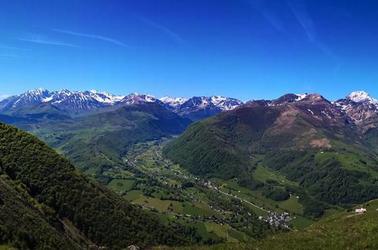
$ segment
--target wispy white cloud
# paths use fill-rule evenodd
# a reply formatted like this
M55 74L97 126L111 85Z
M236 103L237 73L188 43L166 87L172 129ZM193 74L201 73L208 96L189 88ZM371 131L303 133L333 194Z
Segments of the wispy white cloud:
M112 44L124 47L129 47L128 45L120 41L113 38L108 37L100 35L83 33L60 29L53 29L54 32L57 32L74 36L81 37L89 38L99 40L110 43L112 43Z
M276 30L283 33L286 33L286 30L284 24L280 18L274 10L268 7L266 2L261 0L245 0L247 4L249 4L253 9L257 10L266 21Z
M149 19L142 16L137 16L138 19L144 23L160 31L169 37L177 43L180 44L184 44L185 42L185 40L178 34L167 27L163 25Z
M324 43L320 40L317 33L315 24L308 12L304 2L300 0L290 0L287 2L294 16L300 25L303 29L308 40L313 44L325 54L333 59L337 61L339 59L338 58L330 48Z
M60 46L69 47L80 47L78 46L73 44L47 38L43 36L37 35L33 35L26 37L22 38L18 38L19 41L29 42L32 43L44 45Z
M301 1L288 1L288 4L293 14L297 20L298 22L302 27L309 41L314 42L316 41L317 35L314 23L307 10L303 2Z

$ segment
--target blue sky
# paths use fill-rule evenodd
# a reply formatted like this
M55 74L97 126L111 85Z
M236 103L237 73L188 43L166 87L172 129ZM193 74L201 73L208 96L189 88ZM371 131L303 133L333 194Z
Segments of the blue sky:
M306 0L150 0L81 0L27 0L3 0L0 9L0 96L19 93L28 89L42 87L55 90L65 88L75 90L97 89L119 94L134 92L149 93L158 96L226 95L242 99L274 98L286 93L318 92L331 99L342 97L353 90L365 90L378 98L378 2L373 0Z

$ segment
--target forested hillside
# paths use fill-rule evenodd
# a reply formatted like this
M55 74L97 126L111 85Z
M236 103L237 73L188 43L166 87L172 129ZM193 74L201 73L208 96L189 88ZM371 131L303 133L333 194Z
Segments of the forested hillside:
M159 244L166 244L170 245L187 243L186 233L191 232L184 228L176 225L165 226L155 216L129 204L114 193L84 177L70 163L34 137L15 128L0 123L0 188L0 204L1 240L25 249L53 249L57 246L61 249L83 248L90 244L108 247L112 249L121 249L133 244L141 246L149 246Z
M49 213L51 211L47 207L37 203L32 197L25 192L23 185L18 182L14 182L2 173L0 180L0 243L10 243L15 247L21 249L50 249L62 247L60 249L80 249L80 245L70 238L68 233L64 233L63 225L56 217Z

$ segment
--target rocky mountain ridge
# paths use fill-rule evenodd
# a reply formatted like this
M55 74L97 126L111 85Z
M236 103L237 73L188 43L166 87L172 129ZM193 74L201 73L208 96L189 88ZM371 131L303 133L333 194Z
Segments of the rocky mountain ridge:
M189 115L194 112L199 113L205 113L200 117L205 117L224 111L233 109L243 104L242 101L232 98L218 96L183 98L173 98L169 97L157 98L151 95L145 94L132 93L128 95L115 95L105 92L99 92L94 90L88 91L71 91L66 89L58 91L51 91L39 88L40 89L30 90L22 94L6 98L0 101L0 113L12 113L27 109L28 110L34 106L44 107L49 107L70 113L83 113L98 110L104 108L115 106L131 105L149 103L157 103L175 112L184 116Z
M34 89L18 95L9 97L0 101L0 114L8 114L20 113L24 114L44 112L47 110L55 112L64 112L69 115L74 114L80 114L99 110L110 107L119 107L127 105L135 105L149 103L156 103L186 118L193 120L200 120L212 116L221 112L233 110L243 105L250 105L263 104L269 106L285 105L293 103L304 103L308 106L305 111L312 115L325 116L331 118L335 116L346 115L348 120L356 124L364 132L376 127L374 124L378 121L378 100L372 97L366 91L357 91L353 92L344 98L336 101L330 101L318 94L287 94L273 100L255 100L244 103L238 99L220 96L197 96L189 98L177 97L168 97L158 98L151 95L134 93L127 95L116 95L105 92L99 92L94 90L88 91L72 91L68 90L52 91L44 89ZM310 106L321 102L327 103L328 110L321 110L318 115Z

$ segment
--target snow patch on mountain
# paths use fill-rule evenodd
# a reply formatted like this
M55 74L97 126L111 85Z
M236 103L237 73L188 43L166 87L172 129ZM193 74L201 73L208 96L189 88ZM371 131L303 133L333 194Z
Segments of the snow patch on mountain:
M151 103L159 101L158 99L151 95L145 94L133 93L124 97L120 102L121 103L130 105L135 104L147 103Z
M211 103L225 111L228 110L232 110L243 104L244 103L236 99L224 97L222 96L212 96L211 99Z
M0 101L1 101L9 97L10 97L10 95L4 94L0 94Z
M170 105L168 106L176 107L183 104L184 103L188 100L187 98L179 97L177 98L165 96L165 97L160 98L159 100L165 104Z
M297 96L296 101L300 101L304 99L309 95L307 94L294 94Z
M357 91L353 92L346 98L357 103L368 102L372 104L378 104L378 100L374 98L371 97L367 92L363 91Z
M218 109L222 111L231 110L243 104L240 100L235 99L221 96L212 96L208 97L204 96L199 96L197 97L193 97L188 99L180 97L181 98L165 97L161 98L160 101L174 109L181 111L185 110L190 111L205 109Z
M114 104L121 101L126 96L115 95L105 92L99 92L95 90L91 90L90 92L89 90L89 95L96 100L101 103L112 104Z

